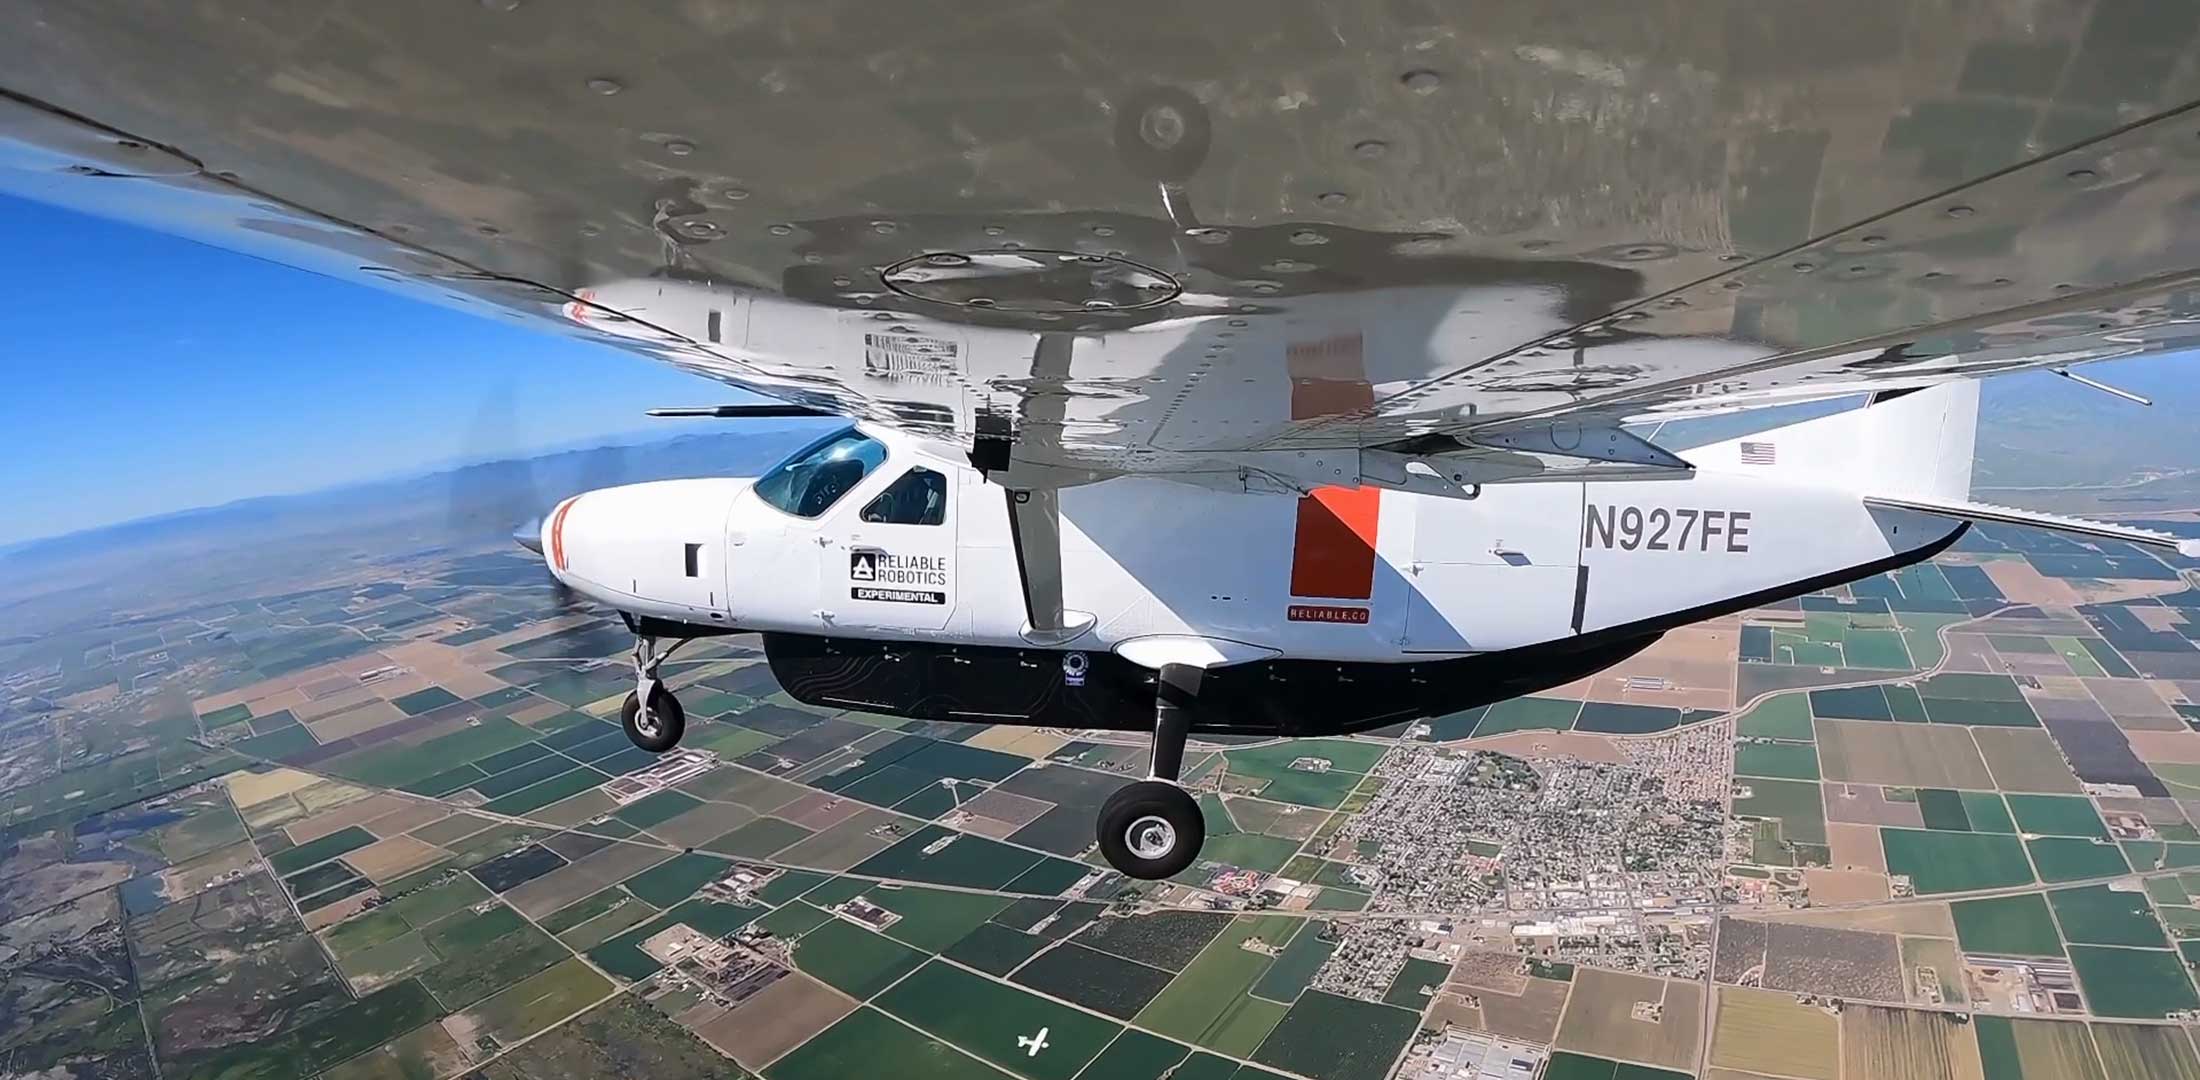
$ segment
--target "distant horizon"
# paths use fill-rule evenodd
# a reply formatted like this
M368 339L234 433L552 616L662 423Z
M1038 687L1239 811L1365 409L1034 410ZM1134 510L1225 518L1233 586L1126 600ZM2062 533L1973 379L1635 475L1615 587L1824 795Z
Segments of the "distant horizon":
M0 288L26 317L11 327L10 391L0 397L0 422L19 445L40 451L0 456L0 487L12 495L9 517L0 521L0 547L274 494L309 492L467 458L511 456L635 430L649 407L749 400L745 393L613 347L502 319L492 319L69 210L0 195L0 229L12 242L0 259Z

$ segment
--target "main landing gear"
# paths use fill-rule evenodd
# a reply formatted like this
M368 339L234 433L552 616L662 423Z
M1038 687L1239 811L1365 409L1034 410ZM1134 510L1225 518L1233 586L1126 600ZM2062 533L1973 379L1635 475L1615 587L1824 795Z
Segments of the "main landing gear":
M690 639L679 639L659 652L656 637L637 633L633 656L637 688L626 697L621 710L622 728L636 746L653 753L663 753L675 747L684 733L685 722L684 709L672 692L663 685L659 673L662 663Z
M1128 876L1148 881L1171 877L1192 866L1204 841L1204 821L1197 800L1180 786L1179 779L1202 670L1188 665L1168 664L1160 669L1157 689L1155 730L1148 778L1123 787L1107 800L1098 816L1097 837L1101 853L1111 866Z

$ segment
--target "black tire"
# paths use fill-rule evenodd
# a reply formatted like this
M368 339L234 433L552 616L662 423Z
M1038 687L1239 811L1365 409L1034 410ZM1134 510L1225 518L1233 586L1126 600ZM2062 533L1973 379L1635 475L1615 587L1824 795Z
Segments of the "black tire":
M651 713L654 731L644 733L638 725L640 714L639 697L632 691L626 697L621 710L622 727L633 745L653 753L664 753L677 745L684 733L685 722L684 708L672 693L659 684L651 692Z
M1204 841L1204 818L1195 798L1178 786L1159 780L1145 780L1124 787L1107 800L1098 817L1097 838L1102 855L1111 866L1128 876L1143 880L1158 880L1174 876L1193 865Z

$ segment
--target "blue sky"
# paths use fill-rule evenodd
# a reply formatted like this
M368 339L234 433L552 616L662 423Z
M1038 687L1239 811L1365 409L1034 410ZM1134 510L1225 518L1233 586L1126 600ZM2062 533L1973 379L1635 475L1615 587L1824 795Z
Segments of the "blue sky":
M251 496L309 490L417 469L462 457L493 456L646 429L645 407L735 400L735 392L621 351L520 328L134 227L0 196L0 293L10 300L0 421L9 449L0 455L0 490L8 493L0 544ZM509 413L483 403L509 395Z

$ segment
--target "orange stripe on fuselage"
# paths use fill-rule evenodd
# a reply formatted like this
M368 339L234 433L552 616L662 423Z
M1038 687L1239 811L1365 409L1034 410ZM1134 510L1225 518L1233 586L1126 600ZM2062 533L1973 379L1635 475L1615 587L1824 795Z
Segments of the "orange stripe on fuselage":
M1291 575L1292 596L1366 600L1372 596L1382 489L1369 485L1356 488L1322 487L1298 502Z
M560 571L569 569L563 542L563 529L567 513L578 500L579 496L574 496L559 505L554 513L550 529L549 543L551 564Z

